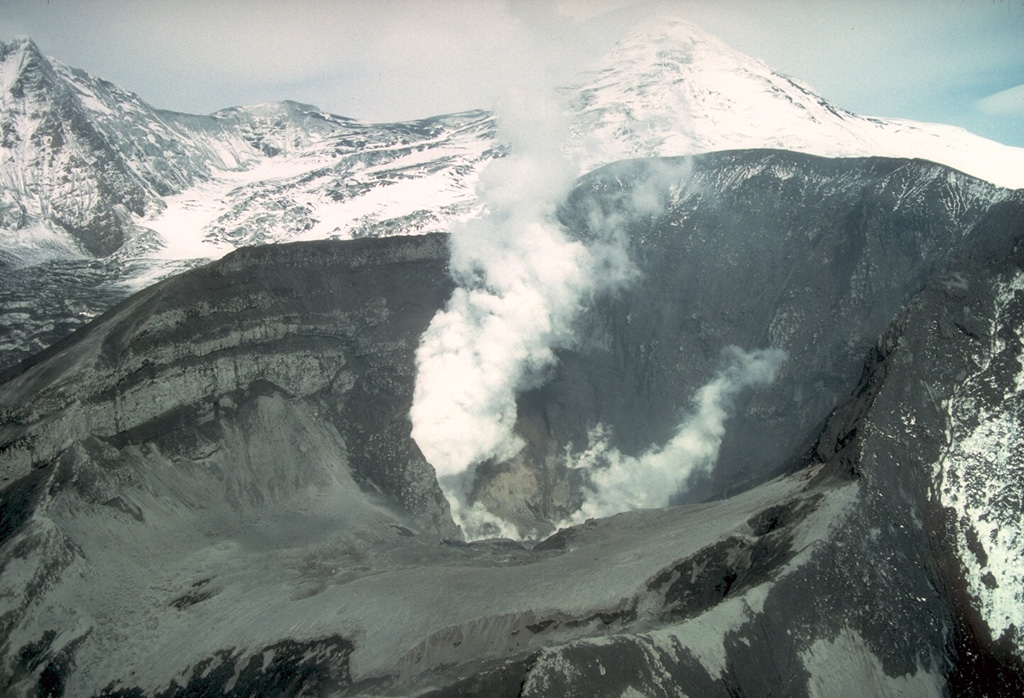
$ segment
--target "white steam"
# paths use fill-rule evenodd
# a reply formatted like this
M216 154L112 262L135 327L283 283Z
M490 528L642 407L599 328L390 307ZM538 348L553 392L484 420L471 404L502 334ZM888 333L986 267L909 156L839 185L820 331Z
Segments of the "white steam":
M482 175L477 191L485 206L484 215L453 230L451 238L451 273L458 286L443 311L437 314L423 337L417 353L418 374L411 414L414 439L439 476L456 475L483 461L509 459L522 448L521 440L514 434L517 393L541 384L555 361L555 351L573 345L572 324L591 295L624 284L634 272L626 254L611 234L591 244L568 238L556 218L556 206L567 197L578 173L574 161L561 151L564 133L561 109L551 101L536 97L500 114L502 138L512 146L510 156L493 161Z
M470 503L472 484L471 471L439 478L439 483L449 502L452 519L461 527L466 540L470 541L491 538L505 538L520 540L534 535L534 531L522 532L518 527L487 509L483 502L477 501Z
M780 349L767 349L748 352L732 345L723 351L723 365L712 380L701 388L693 398L692 412L679 425L673 438L664 446L652 448L639 457L630 457L609 446L607 429L599 428L591 432L588 449L581 454L569 457L570 468L587 468L592 490L580 510L560 525L564 526L629 510L668 506L670 497L682 489L693 474L709 471L716 461L725 430L725 423L731 412L737 394L744 389L772 383L786 354Z
M577 212L586 230L586 240L569 238L555 214L569 195L587 155L579 150L566 152L565 108L544 92L521 92L517 101L498 109L499 139L510 147L510 155L490 162L476 188L485 213L451 231L450 272L457 285L445 308L434 317L417 350L417 378L411 411L412 436L435 471L455 518L470 538L495 533L518 537L516 530L469 497L475 466L488 461L502 462L514 457L525 445L515 432L518 393L542 385L556 362L556 351L574 346L573 326L581 311L594 297L627 284L637 273L628 255L623 222L660 214L667 198L689 183L691 170L689 161L650 164L620 193L601 192L600 199L578 205Z

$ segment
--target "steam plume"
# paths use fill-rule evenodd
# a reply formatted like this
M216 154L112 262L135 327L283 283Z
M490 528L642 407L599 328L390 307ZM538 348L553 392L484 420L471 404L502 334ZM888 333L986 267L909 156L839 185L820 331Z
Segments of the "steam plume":
M722 351L723 364L712 380L694 395L691 413L680 423L673 438L664 446L652 448L638 458L626 456L608 445L608 431L599 428L592 432L589 447L585 452L570 459L570 467L588 469L592 491L579 511L561 526L579 523L588 518L598 518L633 509L668 506L670 497L684 487L691 476L698 472L707 472L715 464L725 431L725 423L733 407L736 396L744 389L772 383L786 354L777 348L746 352L734 345Z
M551 101L534 97L528 104L501 112L501 134L511 147L511 155L491 163L483 174L477 190L485 206L485 215L453 230L451 240L451 272L458 286L443 311L436 315L422 339L417 355L418 374L412 410L413 437L439 476L458 474L488 459L504 460L515 455L523 445L514 434L517 393L539 385L555 362L555 350L572 346L572 324L583 304L595 293L626 282L633 270L621 246L603 240L590 245L568 238L556 218L556 206L567 196L577 175L575 162L561 151L563 139L562 109Z
M569 194L580 172L580 162L594 159L592 153L564 151L567 135L566 110L545 92L518 92L518 98L498 109L499 139L511 146L509 156L492 161L482 175L477 188L485 214L452 230L450 271L457 286L443 311L435 315L417 350L417 379L411 412L412 436L436 472L458 523L472 536L471 529L516 533L479 505L473 506L465 494L476 465L490 460L501 462L514 457L524 445L515 432L517 394L542 384L556 362L556 351L573 346L573 323L593 297L628 283L637 274L628 255L622 224L639 216L659 214L668 194L689 182L689 162L648 165L644 178L614 197L602 193L602 201L579 207L587 228L587 241L569 237L556 217L557 208Z

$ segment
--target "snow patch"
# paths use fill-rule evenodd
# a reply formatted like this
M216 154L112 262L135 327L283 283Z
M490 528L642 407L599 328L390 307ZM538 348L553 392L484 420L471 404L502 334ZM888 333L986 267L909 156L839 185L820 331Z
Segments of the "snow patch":
M1024 289L1024 273L1002 285L997 295L995 318L989 333L991 339L977 372L962 383L946 405L949 427L947 437L949 445L934 470L941 504L956 511L957 548L965 572L969 592L978 601L979 609L995 640L1008 632L1020 653L1024 650L1020 633L1024 625L1024 522L1019 514L1024 508L1024 496L1020 484L1024 479L1024 368L1020 360L1024 329L1004 319ZM991 398L983 397L1003 383L987 373L998 356L1007 353L1016 359L1017 372L1008 390ZM998 327L1011 328L1016 338L1012 346L998 336Z

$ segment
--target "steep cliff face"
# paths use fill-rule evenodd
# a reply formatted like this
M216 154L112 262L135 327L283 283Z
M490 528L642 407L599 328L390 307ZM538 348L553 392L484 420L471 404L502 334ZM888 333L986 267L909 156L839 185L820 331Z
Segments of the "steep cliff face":
M408 412L413 382L413 352L421 331L448 294L446 238L430 236L341 246L324 243L244 250L211 266L151 287L40 356L4 386L2 401L3 573L4 690L24 690L70 671L82 646L98 648L115 638L100 627L126 632L155 609L173 609L172 617L221 592L224 587L200 570L221 555L237 563L279 550L288 560L280 570L305 570L297 595L313 594L337 571L337 561L319 558L314 546L294 560L296 539L349 552L357 576L368 570L362 552L415 533L437 538L457 533L432 473L409 438ZM152 598L142 589L154 583L182 587L164 599L169 587ZM115 588L78 583L97 574L118 581ZM347 645L327 642L325 656L347 656ZM45 599L57 600L57 616L50 615ZM355 536L345 545L334 534ZM296 662L310 649L301 645Z
M105 140L87 113L80 95L70 88L30 40L0 45L3 80L0 101L0 126L3 132L2 150L3 200L0 215L4 221L3 262L26 256L32 258L49 253L110 255L124 243L131 214L142 214L151 196L145 184ZM53 226L66 231L66 237L46 235ZM11 234L24 230L22 237Z
M248 400L273 395L322 403L323 419L339 428L357 477L378 477L372 484L438 526L443 526L435 489L424 492L405 491L411 482L431 481L430 468L420 459L416 477L387 471L386 461L417 458L403 430L413 378L411 358L420 332L447 295L449 284L444 273L447 249L444 237L405 238L386 245L356 244L346 247L311 244L269 253L267 249L243 250L218 264L154 286L124 302L70 340L34 358L32 366L5 385L2 401L2 476L7 483L54 459L84 438L114 439L119 447L152 442L176 457L204 459L202 425L236 414Z
M800 453L833 407L858 383L864 356L898 310L950 254L970 244L1000 201L1019 201L1021 197L928 162L887 159L831 160L778 151L734 151L679 160L632 161L611 166L581 180L561 215L585 239L596 207L607 220L623 202L653 186L660 203L657 215L623 222L629 253L638 271L636 281L585 311L579 323L579 346L563 354L548 383L519 397L519 430L529 446L512 463L487 465L477 483L477 497L529 530L541 521L559 521L580 504L580 470L571 467L598 440L601 448L634 457L668 442L689 413L698 390L714 378L726 347L781 349L786 354L773 383L738 393L713 470L690 480L678 501L697 501L735 491L784 470L789 459Z
M1022 603L1020 464L1022 455L1019 436L1022 359L1022 305L1021 276L1024 265L1024 202L1018 197L993 207L980 223L972 244L960 249L896 318L885 339L884 359L879 359L877 396L868 419L857 428L861 454L859 467L868 485L892 503L877 513L879 520L893 521L927 540L936 557L936 587L945 592L957 624L947 641L951 654L959 659L951 674L951 692L956 695L1010 695L1024 690L1024 643L1020 634Z
M1024 345L1021 335L1024 202L1017 193L986 208L971 230L968 244L953 247L934 266L868 349L852 388L813 432L810 447L791 454L793 474L717 503L677 509L691 517L676 528L681 544L723 524L721 512L797 479L804 483L800 497L769 495L776 505L753 511L742 534L723 535L717 543L686 554L647 580L645 589L662 591L661 604L638 604L658 619L653 624L610 628L599 636L578 638L514 657L428 695L447 696L474 690L499 693L503 685L521 687L516 695L800 695L951 695L986 696L1017 695L1024 689L1024 644L1020 641L1020 525L1018 412ZM587 537L606 526L629 530L628 519L659 515L643 511L564 530L534 548L585 549ZM642 548L653 530L636 531L636 549ZM821 539L800 538L813 530Z

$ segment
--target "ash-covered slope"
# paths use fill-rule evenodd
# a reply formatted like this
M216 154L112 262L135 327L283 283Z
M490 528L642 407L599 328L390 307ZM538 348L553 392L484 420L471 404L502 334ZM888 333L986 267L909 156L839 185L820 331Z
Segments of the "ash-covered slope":
M537 544L504 540L460 544L436 481L409 436L416 342L451 290L443 235L252 248L144 290L33 360L0 388L0 513L0 686L12 696L466 695L844 695L1010 695L1024 689L1021 644L1016 632L1014 541L988 536L993 521L1012 534L1022 511L1013 486L1020 449L1013 433L1021 361L1019 306L1024 201L928 163L869 160L853 163L761 151L699 158L687 186L663 189L670 203L664 219L627 221L637 261L651 278L594 308L583 324L591 340L563 358L550 395L537 390L521 401L521 419L548 411L550 432L530 447L557 449L577 425L557 401L592 394L602 418L642 436L641 420L626 417L648 398L670 410L657 384L701 385L720 346L748 338L789 342L790 356L837 396L815 427L782 438L808 446L781 455L787 474L716 502L624 514L571 527ZM713 276L744 294L695 294L696 300L668 299L655 257L692 274L698 261L719 272L737 263L745 274ZM638 161L583 179L564 218L586 205L614 204L656 164ZM786 235L808 236L801 205L846 212L857 225L814 237L814 259L785 268ZM792 300L798 270L838 287L817 304ZM769 416L800 375L787 375L749 401ZM795 323L772 323L778 308L799 308L812 341L804 346ZM774 208L750 197L757 181L783 183ZM763 275L734 237L745 235L757 256L779 251ZM786 233L747 227L740 200ZM913 247L923 263L892 280L893 270ZM731 195L736 227L709 200ZM682 344L684 362L652 360ZM889 194L918 190L894 211ZM852 204L842 197L853 181L862 188ZM935 201L963 202L937 214ZM864 251L839 263L854 242ZM870 327L891 306L875 338Z
M348 443L348 454L357 472L374 470L376 465L361 466L360 448L376 464L408 470L407 465L392 461L403 454L420 463L418 479L431 479L429 467L409 450L407 435L388 437L382 426L389 423L400 432L408 422L400 400L412 387L411 357L420 333L451 288L444 269L447 247L442 236L416 236L387 245L354 244L346 247L313 245L270 252L265 248L241 251L218 264L155 285L121 303L100 319L22 365L20 374L5 383L0 403L2 452L0 475L9 484L85 439L112 439L124 444L155 440L163 451L183 450L200 459L217 452L212 435L200 436L191 428L208 421L219 434L222 410L236 411L245 399L259 399L265 390L295 398L323 399L328 402L323 419L337 422ZM404 482L394 472L374 485L394 498L411 497L403 505L435 522L440 516L420 493L404 493ZM376 404L375 390L399 391L383 404ZM361 427L372 423L372 434Z

